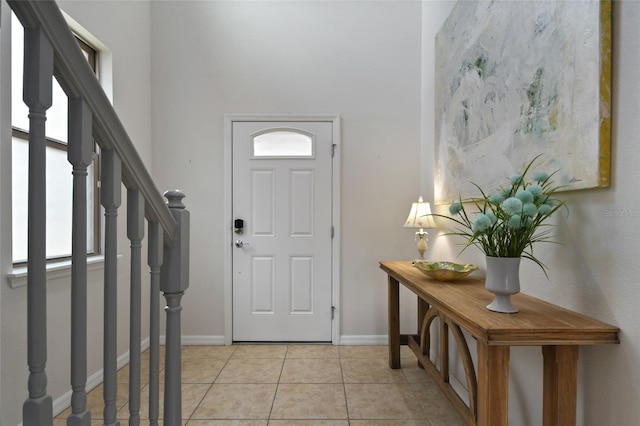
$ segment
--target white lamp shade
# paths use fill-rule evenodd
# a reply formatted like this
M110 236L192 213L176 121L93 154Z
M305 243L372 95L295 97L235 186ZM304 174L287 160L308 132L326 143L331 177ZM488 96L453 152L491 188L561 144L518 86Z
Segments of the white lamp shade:
M417 202L412 203L411 210L407 219L405 222L404 227L415 228L435 228L436 226L435 221L431 215L430 202L424 202L421 196Z

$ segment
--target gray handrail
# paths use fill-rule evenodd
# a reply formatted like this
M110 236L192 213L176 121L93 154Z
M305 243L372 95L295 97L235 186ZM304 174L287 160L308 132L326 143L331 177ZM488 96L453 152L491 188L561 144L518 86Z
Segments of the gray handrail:
M55 0L7 0L25 29L24 101L29 108L28 268L27 291L27 354L29 370L28 388L29 394L23 405L23 425L28 426L49 426L53 424L51 396L46 393L47 329L46 222L46 144L45 125L47 109L51 106L52 73L56 77L69 99L69 161L73 166L74 187L71 319L85 324L71 324L72 412L67 419L69 426L89 426L91 415L86 406L87 311L86 234L86 170L91 161L91 135L101 148L101 188L100 201L105 213L104 273L103 420L108 425L117 425L117 335L118 331L117 298L117 222L123 184L128 189L127 218L127 236L131 243L130 308L129 424L140 424L141 285L141 259L144 230L143 211L149 226L149 265L151 269L150 321L149 424L158 424L159 404L159 291L166 299L166 328L164 424L174 426L181 424L181 299L189 285L189 214L181 200L185 195L179 191L166 191L166 201L156 187L111 104L79 48Z
M148 220L159 223L164 232L164 244L173 246L176 229L176 223L161 194L153 181L120 120L73 37L61 12L54 0L23 1L19 0L8 0L8 3L25 28L33 28L40 27L49 40L55 53L54 64L54 74L63 89L70 98L81 98L85 100L94 118L93 125L93 132L99 146L104 149L115 150L122 162L122 181L128 189L139 190L145 201L145 215Z

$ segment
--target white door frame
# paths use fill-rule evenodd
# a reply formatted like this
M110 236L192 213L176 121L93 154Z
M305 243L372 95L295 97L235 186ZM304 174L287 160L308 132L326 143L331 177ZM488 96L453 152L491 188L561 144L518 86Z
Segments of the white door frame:
M340 202L341 174L340 157L341 145L340 116L335 114L311 114L307 115L291 114L225 114L224 119L224 207L224 236L225 240L224 257L224 342L226 346L232 344L232 324L233 320L232 311L233 302L232 295L232 252L233 248L232 211L232 130L233 122L273 122L277 121L296 122L332 122L333 142L335 148L332 165L332 222L334 234L332 240L332 275L331 282L333 312L332 329L332 343L336 346L339 342L340 322L340 225Z

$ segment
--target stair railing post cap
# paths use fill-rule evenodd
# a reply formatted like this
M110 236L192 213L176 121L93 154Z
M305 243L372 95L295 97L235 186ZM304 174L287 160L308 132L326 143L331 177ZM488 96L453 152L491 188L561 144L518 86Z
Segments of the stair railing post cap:
M182 199L185 198L185 194L179 190L167 190L163 195L168 200L167 204L168 208L173 209L185 209L185 205L182 203Z

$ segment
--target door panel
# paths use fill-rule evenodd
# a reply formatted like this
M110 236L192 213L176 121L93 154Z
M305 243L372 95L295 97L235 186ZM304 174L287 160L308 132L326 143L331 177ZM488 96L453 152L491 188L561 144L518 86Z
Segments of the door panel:
M233 341L331 341L331 254L332 122L234 122L232 129L233 167L233 219L244 219L243 234L234 234L236 241L233 251Z

